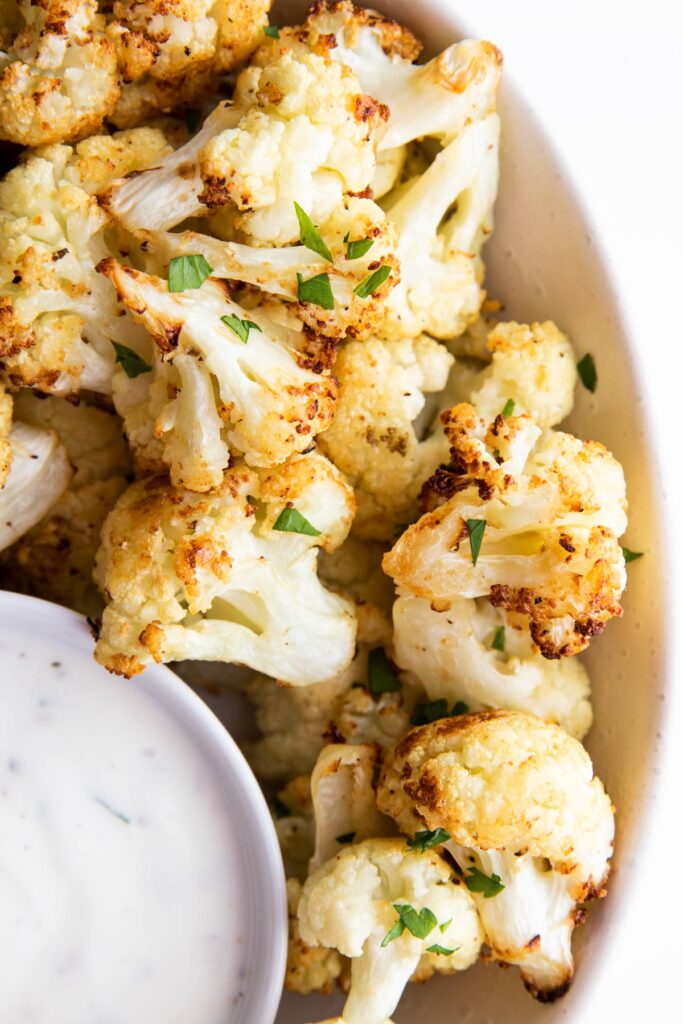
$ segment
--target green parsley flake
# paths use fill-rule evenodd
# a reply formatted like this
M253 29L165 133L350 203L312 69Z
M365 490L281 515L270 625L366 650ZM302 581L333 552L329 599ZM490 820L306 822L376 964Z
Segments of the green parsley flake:
M501 625L496 628L490 645L492 649L502 652L505 650L505 627Z
M448 717L448 701L444 698L435 700L424 702L417 706L411 718L411 724L418 725L425 725L443 718Z
M368 686L372 695L377 696L387 692L393 692L401 689L401 683L395 674L390 662L383 648L379 647L370 651L368 657Z
M597 384L597 372L594 358L589 352L577 363L577 370L583 384L591 393L595 392Z
M452 712L452 716L457 716L469 713L470 708L466 702L460 700L455 703Z
M334 299L328 273L323 273L306 280L297 271L297 296L299 301L312 303L328 310L334 310Z
M397 938L407 929L415 938L425 939L438 924L437 918L429 908L424 908L420 911L416 911L411 905L393 904L398 916L398 920L384 937L381 944L383 948Z
M196 255L186 255L172 258L169 264L168 287L169 292L176 293L199 288L212 272L213 269L202 254Z
M190 135L195 135L201 121L201 111L197 109L188 109L185 113L185 120L187 129Z
M317 230L310 217L295 200L294 205L299 225L300 233L300 241L304 246L322 257L328 261L333 263L331 254L329 249Z
M116 355L115 362L121 365L128 378L133 379L144 373L152 371L152 367L145 362L135 351L126 346L116 342L112 342Z
M510 398L506 401L501 414L505 417L511 416L514 411L515 407L515 403L514 399Z
M367 298L385 282L389 276L392 268L386 265L382 265L359 284L354 290L354 294L361 298Z
M435 944L427 947L427 952L447 956L451 955L461 947L456 947L451 949L444 947L438 944Z
M347 243L346 259L353 260L361 257L367 253L374 243L374 239L365 238L357 240L349 240L348 233L345 239Z
M439 925L439 929L441 933L444 933L448 927L449 927L452 922L453 919L451 918Z
M269 37L275 39L279 39L279 27L271 25L265 25L263 29L264 34Z
M643 556L644 552L640 551L641 552L634 551L622 545L622 550L624 557L625 563L627 564Z
M261 330L257 323L247 319L242 319L234 314L230 314L220 317L221 321L235 333L245 345L248 341L249 331L252 329L260 332Z
M407 840L408 847L419 852L424 852L438 845L445 843L451 838L450 834L442 828L438 828L434 830L426 830L418 831L413 838Z
M313 526L298 510L292 507L284 507L274 524L272 529L276 531L294 533L311 536L320 536L320 531Z
M352 843L355 837L356 833L354 832L349 832L336 837L336 842L339 844L345 844Z
M475 867L469 867L469 877L465 878L465 883L469 891L482 894L485 899L493 898L505 889L505 885L502 884L499 876L493 872L490 877Z
M483 538L487 523L484 519L467 519L466 524L471 552L472 564L476 566Z

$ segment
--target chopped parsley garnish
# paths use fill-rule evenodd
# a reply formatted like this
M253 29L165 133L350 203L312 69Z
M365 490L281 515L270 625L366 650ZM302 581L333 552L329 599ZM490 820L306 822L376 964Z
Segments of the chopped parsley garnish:
M444 933L449 926L452 922L452 918L447 920L447 921L440 924L439 925L439 929L441 933Z
M416 911L410 904L394 904L394 908L397 912L398 920L384 937L381 944L382 948L401 935L407 929L415 938L425 939L438 924L436 917L429 908L424 908L420 911Z
M299 300L303 302L309 302L327 310L334 310L334 299L329 277L327 273L320 274L306 280L297 271L297 295Z
M640 552L634 551L622 545L622 550L624 557L625 563L629 563L643 556L644 552Z
M505 627L501 625L496 628L490 645L492 649L502 652L505 650Z
M434 944L426 948L428 952L447 956L451 955L461 947L456 947L451 949L444 947L438 944Z
M279 27L271 25L265 25L263 29L264 34L270 38L279 39Z
M128 825L131 823L131 819L123 814L102 798L96 796L95 800L100 806L122 822Z
M283 800L276 795L272 799L271 805L273 812L277 818L287 817L291 815L291 809L285 804Z
M502 415L505 417L511 416L514 410L515 406L515 399L509 398L506 402L502 410Z
M333 262L330 250L320 235L309 215L302 208L295 200L294 205L299 225L300 233L300 241L304 246L330 262Z
M485 899L493 898L504 890L505 886L501 882L500 877L493 872L490 877L475 867L468 868L469 876L465 878L465 883L469 891L483 895Z
M386 281L390 274L392 268L386 265L382 265L371 274L354 289L354 294L361 298L367 298Z
M482 519L467 519L466 524L471 552L472 564L476 566L485 530L487 525L487 521Z
M407 840L408 847L420 852L424 852L438 845L445 843L451 838L450 834L442 828L438 828L434 830L426 830L418 831L413 838Z
M457 701L452 710L449 712L447 699L443 698L431 701L423 702L416 707L411 718L411 724L416 725L423 725L431 723L450 716L457 716L463 714L468 713L470 707L463 701Z
M116 355L115 362L121 365L128 378L133 379L144 373L152 371L152 367L145 362L135 351L126 346L116 342L112 342Z
M168 288L169 292L176 293L199 288L212 272L213 269L202 254L173 257L170 261L169 265Z
M368 655L368 687L372 696L378 696L383 693L396 691L401 689L401 683L395 674L390 662L383 648L377 647L370 651Z
M589 352L577 363L577 370L583 384L591 393L595 392L597 384L597 372L595 362L593 357Z
M274 524L272 529L276 531L294 533L311 536L320 536L320 531L313 526L297 509L286 507L282 510Z
M469 712L469 706L465 701L460 700L455 703L452 712L452 716L458 716Z
M195 135L201 121L201 111L193 108L194 109L188 109L185 113L185 120L187 129L190 135Z
M356 833L354 832L349 832L336 837L336 842L339 844L345 844L352 843L355 837Z
M251 329L261 331L260 327L253 321L246 319L242 319L234 314L231 314L220 317L221 321L235 333L245 345L248 341L249 332Z
M374 239L365 238L357 240L349 240L348 233L345 239L347 243L346 258L350 261L361 257L367 253L374 243Z

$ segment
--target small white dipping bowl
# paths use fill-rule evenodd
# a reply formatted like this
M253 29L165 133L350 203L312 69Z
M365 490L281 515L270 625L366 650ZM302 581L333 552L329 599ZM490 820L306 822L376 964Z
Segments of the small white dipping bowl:
M2 900L0 1004L16 1024L67 1020L77 1024L186 1024L272 1024L280 996L286 955L287 917L283 867L268 807L246 761L218 719L182 681L165 667L153 666L130 682L109 674L92 660L93 639L83 617L50 603L0 591L0 829L0 892Z

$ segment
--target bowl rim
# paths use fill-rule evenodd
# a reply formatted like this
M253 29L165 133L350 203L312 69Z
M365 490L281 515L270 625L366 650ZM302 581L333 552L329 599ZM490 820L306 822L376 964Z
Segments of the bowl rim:
M251 929L246 950L251 974L248 984L241 986L242 1001L239 1016L225 1018L236 1024L272 1024L280 1001L287 954L287 907L285 875L276 832L265 797L243 754L226 728L200 697L177 675L164 665L151 664L130 684L138 686L197 743L210 764L224 777L231 776L234 791L239 793L239 807L235 807L240 828L239 865L231 861L228 868L240 871L247 896L244 903ZM0 619L3 631L12 627L12 621L27 624L27 635L42 635L50 641L90 658L97 671L107 672L92 659L92 636L90 624L83 615L49 601L0 589ZM233 811L232 801L226 800L226 810ZM52 624L54 632L45 627L47 622Z

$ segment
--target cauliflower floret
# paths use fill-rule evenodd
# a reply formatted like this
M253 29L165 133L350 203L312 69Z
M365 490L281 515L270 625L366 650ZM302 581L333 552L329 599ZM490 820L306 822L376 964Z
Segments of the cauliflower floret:
M315 683L304 688L274 685L272 680L262 676L255 677L246 686L247 695L256 707L256 723L261 733L260 739L245 744L245 753L255 772L262 778L279 779L311 771L320 752L326 742L366 743L390 746L407 730L417 695L414 687L404 686L392 691L371 693L369 687L368 656L385 661L380 649L389 645L391 637L390 623L376 610L360 604L357 609L358 625L356 654L352 662L334 679Z
M432 850L421 852L409 850L402 839L369 839L341 850L306 879L298 911L300 933L307 945L334 948L352 960L350 990L341 1018L345 1024L382 1024L397 1005L404 988L426 952L438 946L449 969L464 970L478 959L483 936L472 897L440 856Z
M461 700L471 711L504 708L523 711L560 725L572 736L582 740L592 724L589 676L577 657L550 661L542 657L532 643L526 629L517 629L511 620L484 600L455 599L442 608L421 597L399 596L394 606L394 645L397 664L421 680L430 701L439 701L449 708Z
M617 540L627 526L624 476L621 466L601 444L558 432L542 433L528 416L497 416L492 425L477 416L471 405L461 404L442 416L451 444L452 465L441 468L423 488L423 501L429 510L416 524L408 528L382 562L385 571L406 591L431 601L446 602L459 598L488 597L493 605L525 617L535 644L546 658L564 657L584 649L613 616L621 614L619 599L626 582L623 554Z
M60 394L82 388L109 393L114 360L112 340L126 344L140 332L128 316L122 316L113 287L95 272L95 264L110 254L110 242L104 235L111 221L90 192L111 174L145 165L170 149L161 131L142 129L113 136L88 139L75 147L49 146L10 171L0 186L0 373L12 386L30 386Z
M262 66L287 49L292 49L297 56L309 49L346 65L354 71L364 91L386 105L390 112L389 122L380 137L380 149L392 149L418 138L433 136L445 140L453 139L466 123L493 111L503 63L502 55L492 43L476 40L465 40L453 45L424 65L413 64L422 46L406 28L372 11L357 7L346 0L336 3L323 0L312 7L306 20L300 27L282 29L278 40L267 40L253 57Z
M113 110L119 95L114 47L104 33L104 20L98 13L96 0L19 0L18 7L23 23L6 52L0 55L0 137L19 144L32 146L72 139L99 130L104 118Z
M120 127L128 127L159 111L169 111L198 102L215 91L222 73L243 61L262 40L271 0L134 0L130 2L115 1L106 33L114 43L122 82L121 97L110 119Z
M12 544L41 519L60 497L68 484L73 472L65 449L55 431L43 429L17 421L12 424L8 437L5 430L10 409L3 395L0 420L3 432L0 450L0 552Z
M380 809L394 818L405 833L444 828L450 839L445 845L462 870L475 899L493 955L504 962L519 964L525 984L534 995L546 1002L564 993L572 980L571 933L578 918L576 903L604 894L614 838L614 818L611 804L584 748L559 727L513 711L493 711L450 718L413 730L400 742L386 762L378 796Z
M353 658L356 628L353 604L321 586L316 574L317 547L335 548L348 532L354 512L353 494L334 467L319 454L295 457L273 471L256 472L238 462L227 471L221 485L208 494L196 494L171 486L163 477L137 481L122 496L104 523L94 578L108 599L94 656L110 670L130 676L140 672L149 661L192 660L236 662L300 686L339 674Z
M304 995L314 992L330 993L343 970L343 959L336 950L307 945L301 937L297 913L302 893L302 883L294 878L287 878L288 920L289 931L287 960L284 984L285 989Z
M490 364L468 382L468 399L485 420L493 420L511 400L515 414L528 412L543 429L553 427L569 415L573 407L576 372L574 355L571 342L551 321L529 325L512 322L498 324L488 336L487 346L492 356Z
M300 320L317 335L337 340L345 336L365 337L381 320L385 298L399 279L398 262L395 255L396 233L393 224L387 221L381 208L370 200L349 197L318 230L331 256L331 262L302 245L267 248L222 241L196 232L139 232L150 255L147 269L164 277L170 259L189 253L203 255L212 267L214 276L247 284L259 291L285 301ZM333 308L329 310L314 302L298 300L299 279L307 280L322 273L327 274L333 298ZM356 290L380 267L391 267L392 273L367 296L357 295ZM371 243L360 257L351 249L352 258L348 258L348 238Z
M327 428L333 416L337 386L327 370L310 369L306 353L291 349L287 333L254 311L248 313L229 298L228 284L214 277L204 281L201 287L173 293L166 282L108 259L97 268L114 282L120 299L136 320L144 325L158 348L156 361L161 370L161 383L168 387L165 397L158 387L152 397L164 401L158 410L152 400L154 437L163 441L163 460L170 466L173 483L202 492L218 485L232 452L242 453L250 465L267 466L285 461L290 454L308 449L316 434ZM131 384L137 398L139 390L156 385L152 374L141 373ZM248 329L246 341L229 323L230 319L257 325ZM124 421L129 408L120 408ZM124 381L114 390L117 397Z
M354 531L361 537L393 540L399 526L415 520L419 514L417 499L421 486L447 454L447 446L440 431L421 441L413 426L425 405L425 394L439 392L445 387L453 358L444 346L425 335L416 338L386 341L375 338L349 343L340 351L335 368L340 387L337 411L331 426L320 440L321 447L354 484L359 505Z
M81 403L76 406L62 399L53 397L40 399L32 392L22 392L15 398L15 414L26 424L56 431L75 472L66 489L44 517L7 550L0 561L0 579L5 588L64 604L86 614L98 615L103 605L92 581L92 573L102 525L106 515L126 486L130 463L119 419L110 412Z
M391 637L384 639L384 618L374 615L373 608L389 616L394 600L394 588L391 579L382 572L382 559L387 549L385 544L365 541L351 534L340 548L331 553L321 552L319 567L320 576L330 587L350 594L370 613L377 623L374 633L376 639L368 641L374 645L386 645Z
M491 113L487 117L467 124L459 135L440 152L422 175L411 179L384 198L383 205L398 230L398 254L402 278L388 298L380 333L387 337L413 337L424 331L440 339L456 338L478 314L482 301L483 266L480 254L484 242L492 230L492 210L497 191L499 120L497 114Z
M299 238L299 227L293 203L296 199L307 211L316 224L327 220L346 192L361 192L368 186L374 173L377 133L387 113L373 98L362 94L356 78L347 67L309 53L296 58L287 52L261 72L254 106L245 111L238 125L214 136L199 152L199 168L205 187L199 199L208 206L233 204L242 212L235 225L261 244L286 244Z
M274 823L287 877L305 880L308 872L308 865L314 849L315 835L315 826L309 773L293 777L284 788L277 793L273 801Z

